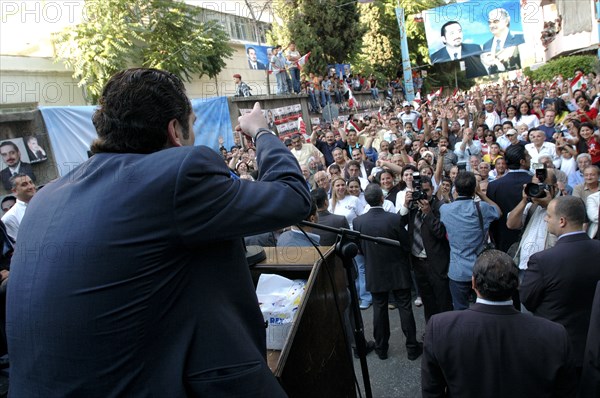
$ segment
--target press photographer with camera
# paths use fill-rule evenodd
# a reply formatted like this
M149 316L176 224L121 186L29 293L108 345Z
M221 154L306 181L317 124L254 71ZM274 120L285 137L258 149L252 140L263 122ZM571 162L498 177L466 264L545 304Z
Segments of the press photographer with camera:
M521 230L521 238L511 246L508 251L519 268L519 277L521 281L530 256L555 245L556 239L554 235L550 234L547 228L547 224L544 220L550 200L562 194L557 185L557 178L554 169L549 169L540 163L533 163L532 168L536 171L531 183L523 185L522 197L519 203L508 213L506 227L512 230Z
M410 259L418 288L424 307L425 322L427 323L431 316L438 313L453 310L452 303L448 282L448 271L450 251L445 228L441 223L439 209L444 203L433 195L433 185L430 178L413 173L413 191L406 193L405 206L409 209L409 213L402 219L408 226L411 251Z

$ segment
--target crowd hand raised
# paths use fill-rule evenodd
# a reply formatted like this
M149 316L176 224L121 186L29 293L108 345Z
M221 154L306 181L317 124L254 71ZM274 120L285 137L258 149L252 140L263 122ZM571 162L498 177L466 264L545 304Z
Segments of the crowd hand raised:
M251 112L247 114L243 115L238 118L238 122L239 124L236 128L236 130L241 130L245 134L254 139L257 134L259 129L263 128L267 129L267 122L263 114L260 104L256 102Z

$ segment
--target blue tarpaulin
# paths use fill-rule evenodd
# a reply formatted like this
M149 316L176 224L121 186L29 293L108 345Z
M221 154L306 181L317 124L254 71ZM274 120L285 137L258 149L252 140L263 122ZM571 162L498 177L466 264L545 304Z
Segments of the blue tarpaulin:
M40 107L41 112L47 128L59 175L63 176L75 167L85 161L88 157L87 153L93 140L97 138L96 131L92 123L92 116L97 106L70 106L68 107ZM203 99L191 99L192 107L197 119L193 127L195 136L195 145L205 145L218 152L218 137L222 136L224 140L224 146L229 149L234 143L228 105L226 97L214 97Z

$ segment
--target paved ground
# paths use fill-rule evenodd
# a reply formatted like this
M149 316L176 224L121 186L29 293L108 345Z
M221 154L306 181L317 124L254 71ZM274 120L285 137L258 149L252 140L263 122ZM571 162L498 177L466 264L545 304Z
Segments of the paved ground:
M398 310L390 310L390 325L391 331L390 344L387 360L380 360L374 352L368 354L367 358L371 387L374 398L421 398L420 370L421 357L414 361L409 361L406 356L405 339L400 326L400 318ZM425 326L423 308L412 305L417 327L417 339L421 342ZM368 309L361 311L365 329L365 336L367 340L373 340L372 315L372 306ZM361 386L361 393L364 398L363 377L360 369L360 361L356 358L354 361L356 376Z

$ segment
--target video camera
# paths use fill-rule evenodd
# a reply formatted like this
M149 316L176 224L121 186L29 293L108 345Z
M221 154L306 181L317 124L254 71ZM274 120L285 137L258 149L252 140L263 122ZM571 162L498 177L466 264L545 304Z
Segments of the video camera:
M413 172L413 187L412 198L411 202L415 202L424 199L428 199L428 197L427 193L422 190L421 183L421 177L419 172Z
M543 163L534 163L533 168L535 172L536 177L540 183L528 183L524 190L525 194L530 198L543 198L547 195L545 191L549 188L547 184L544 183L547 177L547 169Z

